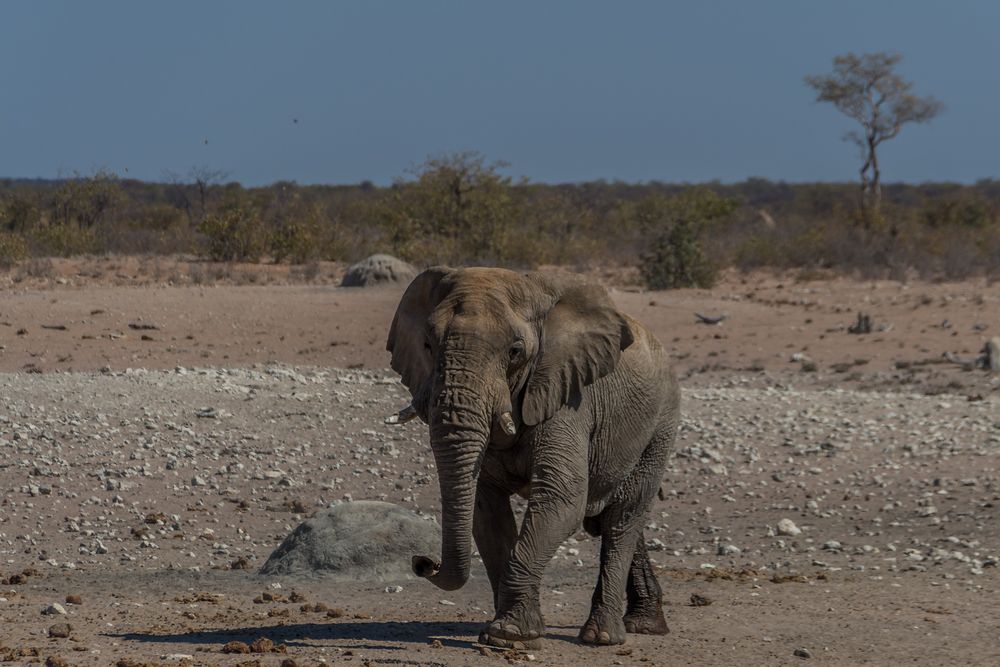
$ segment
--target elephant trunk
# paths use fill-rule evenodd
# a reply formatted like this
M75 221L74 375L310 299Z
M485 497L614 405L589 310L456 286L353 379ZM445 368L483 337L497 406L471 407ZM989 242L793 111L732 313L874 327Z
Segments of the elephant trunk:
M454 377L455 373L445 373L431 407L430 422L431 443L438 472L442 507L442 561L439 565L426 556L413 557L412 566L414 573L427 579L444 590L455 590L462 587L468 579L470 566L474 507L479 470L489 436L491 419L494 413L480 391L474 390L473 377Z

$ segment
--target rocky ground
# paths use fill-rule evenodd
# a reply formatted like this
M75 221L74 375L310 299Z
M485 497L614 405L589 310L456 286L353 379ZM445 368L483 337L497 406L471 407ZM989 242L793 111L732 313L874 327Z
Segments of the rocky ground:
M383 424L408 398L385 363L383 342L398 290L344 290L322 285L141 287L91 284L73 275L65 283L13 283L0 299L0 525L0 660L78 665L486 664L500 660L563 664L1000 664L998 570L1000 555L1000 383L995 375L952 361L975 356L983 338L1000 331L999 286L784 281L776 277L731 278L716 290L649 294L619 290L614 298L673 350L686 392L677 453L650 514L645 534L663 586L669 636L631 637L624 647L592 649L574 643L596 576L596 542L581 533L565 543L547 571L541 603L551 632L545 649L526 655L480 649L474 639L491 614L488 582L479 564L465 589L445 594L420 579L373 583L263 577L255 572L278 543L307 515L332 503L381 498L435 518L439 493L424 426ZM861 309L885 328L864 336L846 332ZM728 316L720 325L699 324L693 313Z

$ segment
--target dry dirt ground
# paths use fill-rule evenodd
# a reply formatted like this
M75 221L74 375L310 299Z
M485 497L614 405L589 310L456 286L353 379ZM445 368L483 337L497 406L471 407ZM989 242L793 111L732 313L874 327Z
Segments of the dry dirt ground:
M1000 285L819 281L760 275L727 277L716 289L650 293L616 288L612 295L623 309L648 325L673 353L685 388L684 427L645 532L663 586L669 636L630 636L625 647L592 649L574 642L596 577L596 542L581 533L563 545L543 580L542 605L550 630L545 649L525 655L479 649L474 640L491 613L489 587L479 564L465 589L446 594L419 580L373 583L278 579L254 574L273 548L306 515L335 501L382 499L436 516L439 492L424 427L386 427L381 419L406 403L405 391L387 367L384 339L400 290L336 289L337 266L248 278L250 267L193 282L182 264L154 273L127 259L62 264L26 274L0 273L0 661L63 664L460 665L531 661L553 665L604 664L1000 664L1000 376L956 362L975 358L986 338L1000 334ZM230 641L252 642L265 637L285 653L227 654L222 649ZM871 315L876 330L866 336L847 333L860 311ZM728 317L719 325L699 324L694 314Z

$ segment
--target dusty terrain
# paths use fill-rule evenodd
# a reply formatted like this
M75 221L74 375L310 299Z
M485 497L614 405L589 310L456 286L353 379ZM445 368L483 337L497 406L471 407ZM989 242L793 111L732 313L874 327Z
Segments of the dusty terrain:
M626 286L612 293L621 308L647 324L674 354L685 391L684 427L645 532L663 584L669 636L631 637L624 647L592 649L574 643L596 575L596 542L581 533L564 545L546 573L542 601L550 636L545 648L528 656L484 651L473 642L490 613L488 584L479 564L467 588L447 594L418 579L375 584L262 578L254 570L305 515L334 501L381 498L432 515L439 511L436 477L422 426L386 427L381 419L406 403L406 394L387 367L384 338L400 290L336 289L337 266L248 278L250 268L193 282L183 266L155 272L123 259L112 272L66 263L32 275L0 274L0 660L40 662L57 655L72 665L151 664L385 664L458 665L527 660L548 664L1000 664L1000 576L1000 377L953 361L972 360L989 336L1000 335L1000 285L795 280L790 277L732 275L713 289L644 294ZM286 653L223 654L228 641L251 642L265 636ZM847 333L860 311L875 320L871 335ZM728 317L719 325L699 324L694 314ZM801 534L782 533L788 519Z

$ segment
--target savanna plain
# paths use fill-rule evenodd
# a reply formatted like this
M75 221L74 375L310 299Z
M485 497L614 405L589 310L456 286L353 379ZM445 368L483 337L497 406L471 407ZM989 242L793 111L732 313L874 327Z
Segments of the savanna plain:
M982 280L946 283L853 280L834 276L728 272L712 290L639 291L614 272L594 271L622 310L647 325L672 354L683 389L683 424L673 457L646 523L645 536L662 586L669 635L629 637L624 646L593 648L576 643L596 577L598 543L581 531L562 545L543 578L542 603L549 634L543 649L524 654L480 647L475 639L492 614L490 587L478 560L466 588L446 594L421 579L369 582L264 577L256 572L277 544L303 519L334 502L379 498L430 516L439 516L439 492L425 425L382 423L410 399L389 367L384 338L403 287L339 288L339 265L322 263L305 275L258 265L224 271L196 261L99 259L58 261L43 277L0 278L0 661L62 665L482 665L519 662L559 665L1000 664L1000 376L974 364L986 340L1000 334L1000 285ZM222 652L234 640L268 652L240 654ZM870 332L856 334L859 314L870 317Z

